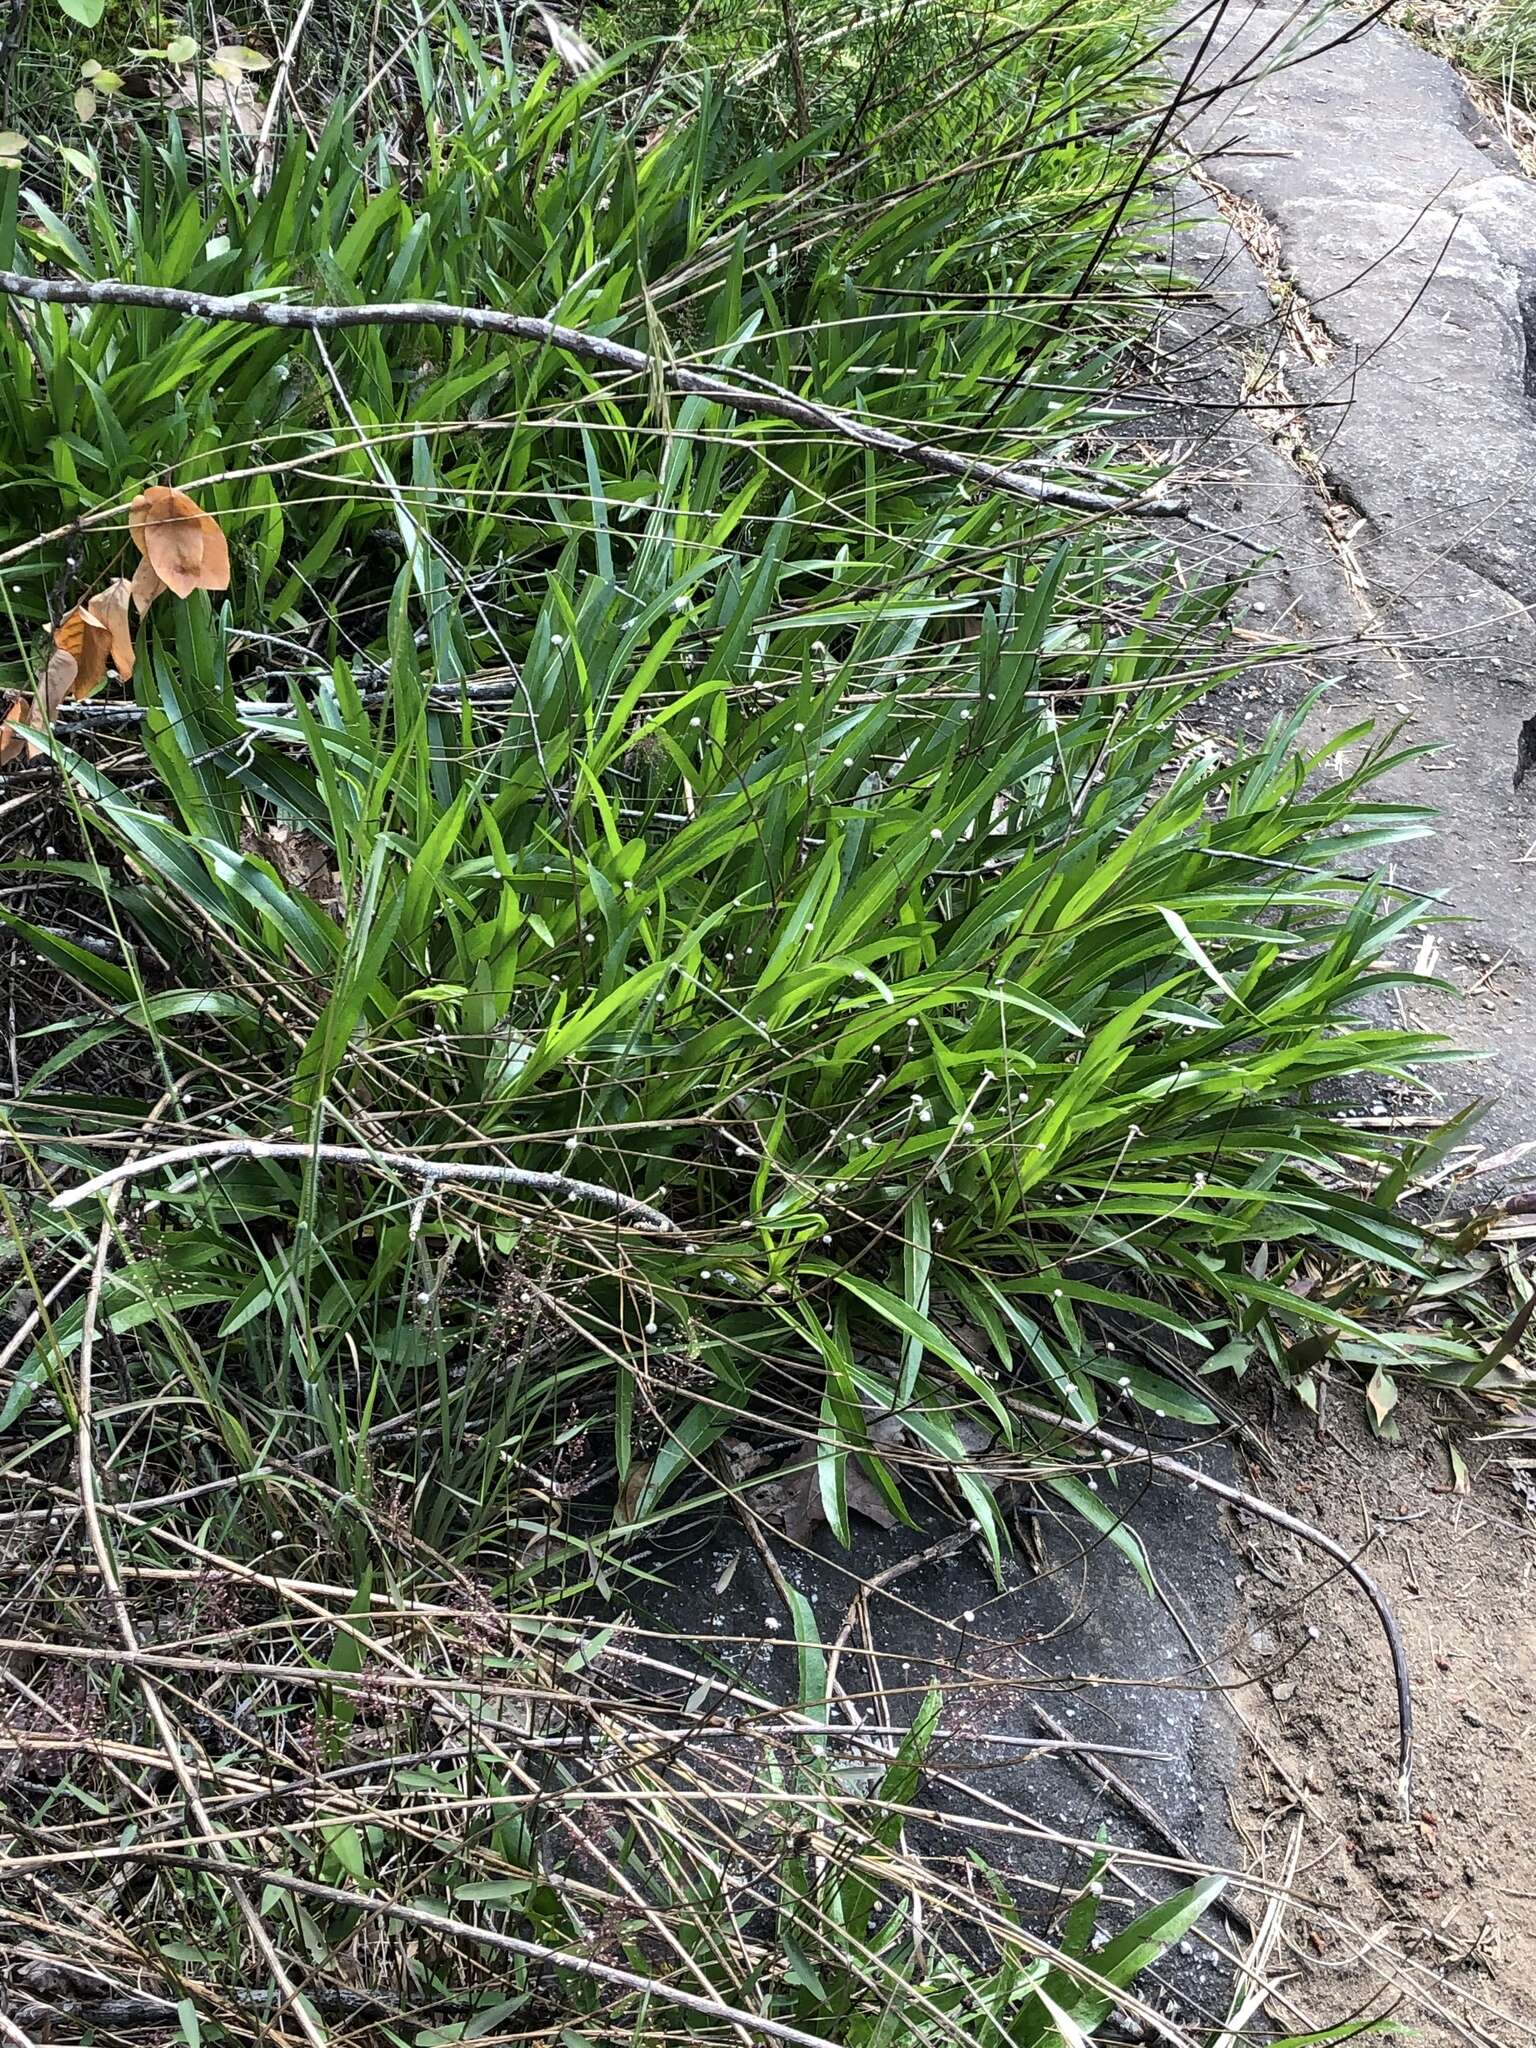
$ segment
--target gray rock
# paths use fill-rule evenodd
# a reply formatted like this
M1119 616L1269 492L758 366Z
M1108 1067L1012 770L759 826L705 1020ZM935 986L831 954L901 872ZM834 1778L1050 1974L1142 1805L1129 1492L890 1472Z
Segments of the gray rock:
M1536 860L1536 803L1513 787L1523 723L1536 709L1536 362L1536 191L1471 104L1450 67L1387 26L1334 11L1301 30L1290 12L1268 7L1228 15L1202 55L1203 15L1180 34L1173 67L1196 65L1196 86L1227 89L1198 103L1182 137L1212 179L1265 220L1281 268L1332 341L1330 360L1310 362L1275 318L1264 328L1265 281L1246 249L1203 225L1174 237L1178 266L1201 285L1204 309L1181 304L1171 318L1178 388L1199 385L1209 430L1196 460L1221 476L1202 496L1209 511L1281 550L1285 575L1268 566L1254 586L1251 625L1328 651L1273 673L1284 696L1334 678L1334 696L1311 721L1315 739L1370 714L1439 752L1398 769L1386 787L1441 811L1439 835L1395 859L1394 874L1476 923L1468 938L1495 961L1459 978L1478 985L1476 1018L1446 999L1414 999L1415 1022L1497 1050L1498 1063L1440 1070L1449 1106L1470 1097L1495 1098L1479 1134L1491 1151L1528 1140L1536 1082ZM1237 393L1241 352L1262 337L1301 400L1333 515L1316 487L1266 441L1263 414L1216 413L1219 392ZM1326 521L1342 510L1357 523L1350 543L1367 585L1364 602L1343 573ZM1230 573L1236 560L1202 540L1180 551L1212 576Z
M1196 1857L1230 1867L1242 1854L1228 1824L1226 1790L1235 1781L1235 1726L1220 1686L1226 1640L1235 1616L1237 1567L1212 1497L1127 1475L1117 1489L1105 1475L1098 1496L1122 1511L1150 1555L1158 1590L1150 1593L1118 1550L1072 1513L1029 1505L1000 1589L978 1544L919 1566L868 1595L874 1654L856 1629L840 1660L839 1683L865 1721L905 1726L932 1685L943 1691L943 1712L916 1800L931 1816L909 1838L939 1863L981 1855L1010 1887L1027 1925L1045 1934L1086 1877L1086 1855L1061 1839L1168 1855L1168 1843L1035 1716L1039 1706L1078 1743L1156 1752L1152 1757L1102 1756ZM633 1611L679 1641L697 1640L700 1668L734 1672L745 1691L793 1704L798 1690L797 1659L783 1601L732 1516L721 1516L714 1550L674 1566L659 1552L639 1560L658 1576L655 1592ZM857 1587L931 1545L955 1526L939 1518L917 1532L854 1522L854 1550L846 1554L823 1525L812 1548L776 1544L787 1578L811 1603L823 1641L836 1641ZM1156 1970L1141 1988L1170 1996L1190 2021L1219 2020L1230 1981L1200 1940ZM1102 1924L1123 1925L1125 1886L1111 1865ZM1160 1870L1135 1868L1136 1885L1153 1896L1179 1882ZM1228 1469L1221 1446L1192 1455ZM731 1566L724 1595L714 1588Z

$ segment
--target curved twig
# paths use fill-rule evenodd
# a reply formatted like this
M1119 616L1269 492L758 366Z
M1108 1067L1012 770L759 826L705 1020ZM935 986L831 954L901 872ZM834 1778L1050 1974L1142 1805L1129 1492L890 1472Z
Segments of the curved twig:
M1240 1488L1210 1476L1194 1466L1100 1428L1027 1403L1015 1403L1020 1412L1053 1428L1083 1436L1120 1457L1140 1462L1279 1526L1329 1555L1341 1566L1373 1605L1385 1635L1393 1667L1399 1729L1398 1796L1405 1819L1410 1818L1414 1740L1410 1674L1404 1645L1392 1609L1379 1585L1348 1550L1320 1528Z
M675 1232L677 1225L660 1211L643 1202L604 1185L560 1174L509 1165L430 1159L408 1153L332 1143L225 1138L176 1147L140 1158L130 1158L53 1197L50 1207L65 1211L119 1184L171 1167L207 1160L240 1158L321 1161L412 1174L427 1182L458 1181L514 1185L572 1200L588 1200L661 1232Z
M832 433L842 439L999 494L1094 514L1129 513L1145 517L1191 517L1186 502L1156 490L1115 495L1048 481L1016 466L985 462L874 424L842 409L816 403L740 370L727 377L694 369L551 320L483 307L414 301L349 305L310 305L237 296L204 294L114 280L44 279L0 269L0 296L50 304L117 305L177 313L185 317L318 332L354 327L407 325L466 329L551 348L624 373L654 379L680 394L701 396L746 416L771 418Z
M117 1194L114 1190L104 1207L85 1298L77 1369L75 1439L78 1498L90 1548L126 1660L136 1659L141 1644L102 1524L94 1444L93 1365L100 1304L116 1233ZM326 2036L304 2005L236 1864L208 1813L197 1779L186 1758L173 1716L158 1683L141 1668L134 1673L148 1716L212 1864L234 1901L282 1999L311 2048L326 2048ZM134 1147L141 1147L174 1098L169 1091L156 1103ZM10 2048L27 2039L15 2028L3 2037Z

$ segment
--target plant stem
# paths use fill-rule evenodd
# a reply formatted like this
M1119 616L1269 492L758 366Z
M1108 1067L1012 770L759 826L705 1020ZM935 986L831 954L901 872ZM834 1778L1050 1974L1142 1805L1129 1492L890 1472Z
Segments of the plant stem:
M176 1147L142 1158L131 1158L54 1197L50 1206L62 1212L117 1185L170 1167L206 1160L250 1159L315 1160L413 1174L429 1182L453 1180L515 1185L571 1199L587 1199L661 1232L674 1232L677 1226L658 1209L603 1185L560 1174L507 1165L424 1158L415 1154L331 1143L225 1138Z
M1052 482L1013 466L985 462L877 425L837 408L805 400L767 381L737 371L730 379L660 359L650 353L538 317L506 313L484 307L406 301L352 305L308 305L238 296L207 295L117 280L42 279L0 269L0 297L89 306L118 305L274 328L322 332L354 327L407 325L465 329L556 349L621 372L657 380L680 394L703 397L748 417L770 418L826 431L853 444L895 456L933 474L947 476L994 493L1093 514L1128 513L1150 517L1191 517L1185 502L1156 490L1115 495Z

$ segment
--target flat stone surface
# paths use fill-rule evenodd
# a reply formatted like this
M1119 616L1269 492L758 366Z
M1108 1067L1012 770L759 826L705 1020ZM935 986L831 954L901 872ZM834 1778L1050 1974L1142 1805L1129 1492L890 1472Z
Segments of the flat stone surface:
M1193 393L1198 413L1178 422L1207 476L1204 507L1279 553L1249 592L1247 632L1307 642L1310 657L1272 670L1276 695L1332 686L1309 731L1317 740L1370 716L1437 752L1396 771L1385 787L1441 811L1440 832L1394 859L1393 878L1441 898L1460 921L1442 930L1439 970L1467 992L1469 1003L1428 995L1411 1001L1412 1021L1496 1056L1437 1072L1446 1108L1483 1098L1492 1104L1477 1135L1490 1155L1533 1144L1519 1175L1536 1167L1536 974L1536 777L1512 789L1519 725L1536 707L1536 361L1536 190L1468 99L1450 66L1386 26L1334 12L1302 33L1287 10L1232 10L1203 50L1203 19L1184 30L1171 62L1207 93L1181 138L1209 180L1264 222L1280 280L1294 286L1328 336L1327 361L1312 361L1277 312L1268 279L1198 185L1176 196L1175 268L1199 284L1206 314L1182 304L1170 319L1176 376L1163 384L1174 418ZM1262 349L1300 402L1329 497L1355 521L1350 541L1365 593L1345 576L1319 491L1270 440L1263 411L1239 403L1245 372ZM1210 576L1241 568L1242 549L1197 540L1185 554Z
M1226 1810L1237 1762L1235 1726L1216 1678L1235 1616L1239 1572L1213 1497L1131 1473L1097 1487L1144 1542L1158 1590L1150 1593L1120 1552L1068 1509L1042 1511L1033 1496L999 1588L978 1542L878 1586L880 1575L954 1531L954 1520L937 1517L920 1530L881 1530L856 1515L848 1553L823 1525L807 1547L768 1531L787 1580L811 1602L822 1642L835 1644L863 1580L872 1642L856 1626L839 1661L837 1687L865 1722L904 1728L932 1685L943 1691L942 1715L917 1800L935 1814L917 1846L949 1871L978 1854L1008 1878L1026 1925L1046 1936L1086 1876L1086 1857L1057 1838L1168 1855L1167 1845L1077 1757L1037 1746L1055 1739L1033 1712L1040 1705L1078 1742L1155 1752L1152 1756L1103 1755L1197 1857L1230 1868L1242 1858ZM710 1542L683 1561L649 1550L636 1560L661 1581L629 1611L680 1641L696 1640L698 1668L733 1674L746 1692L793 1704L799 1687L791 1617L734 1514L722 1513ZM1145 1980L1141 1989L1189 2021L1219 2021L1230 1984L1227 1968L1197 1936ZM1186 1880L1133 1862L1107 1874L1103 1926L1123 1924L1133 1887L1151 1900ZM1229 1453L1220 1445L1190 1454L1225 1473ZM1231 1943L1222 1919L1211 1915L1209 1933ZM848 1708L834 1703L833 1722L847 1724Z

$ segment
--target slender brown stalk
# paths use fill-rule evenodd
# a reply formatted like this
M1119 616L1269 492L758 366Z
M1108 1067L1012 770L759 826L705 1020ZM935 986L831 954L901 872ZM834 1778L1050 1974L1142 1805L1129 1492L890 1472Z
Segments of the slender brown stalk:
M239 296L208 295L117 280L44 279L0 269L0 298L20 298L46 304L113 305L171 312L187 318L317 332L376 326L423 326L463 329L553 349L686 395L706 398L744 416L773 419L819 431L993 493L1092 514L1128 513L1156 518L1190 516L1186 503L1160 491L1111 494L1050 481L1015 466L984 462L800 397L768 381L738 371L727 377L661 359L650 353L546 319L483 307L412 301L350 305L312 305Z
M1414 1731L1410 1673L1401 1634L1391 1607L1378 1584L1345 1547L1314 1525L1245 1490L1221 1481L1192 1465L1092 1425L1025 1403L1018 1403L1021 1412L1051 1428L1082 1436L1130 1462L1146 1465L1189 1486L1208 1493L1289 1531L1334 1559L1372 1604L1385 1635L1393 1668L1399 1729L1397 1798L1406 1818L1410 1818L1414 1743Z
M136 1658L140 1648L138 1635L116 1573L115 1562L101 1521L94 1449L93 1364L101 1298L116 1230L117 1189L113 1188L102 1219L84 1305L76 1388L76 1475L83 1520L117 1633L128 1659ZM198 1833L234 1901L285 2005L289 2008L310 2048L326 2048L326 2037L299 1996L257 1908L247 1892L204 1805L198 1780L185 1758L172 1716L155 1681L141 1668L134 1673L147 1712ZM143 1127L140 1142L144 1143L173 1098L162 1095Z
M411 1153L329 1143L311 1143L230 1137L176 1147L141 1158L132 1157L53 1198L51 1207L63 1211L128 1181L172 1167L204 1161L238 1159L301 1161L312 1160L411 1174L429 1183L459 1181L517 1186L569 1200L588 1200L659 1231L674 1232L677 1226L659 1210L601 1184L555 1173L509 1165L426 1158Z

